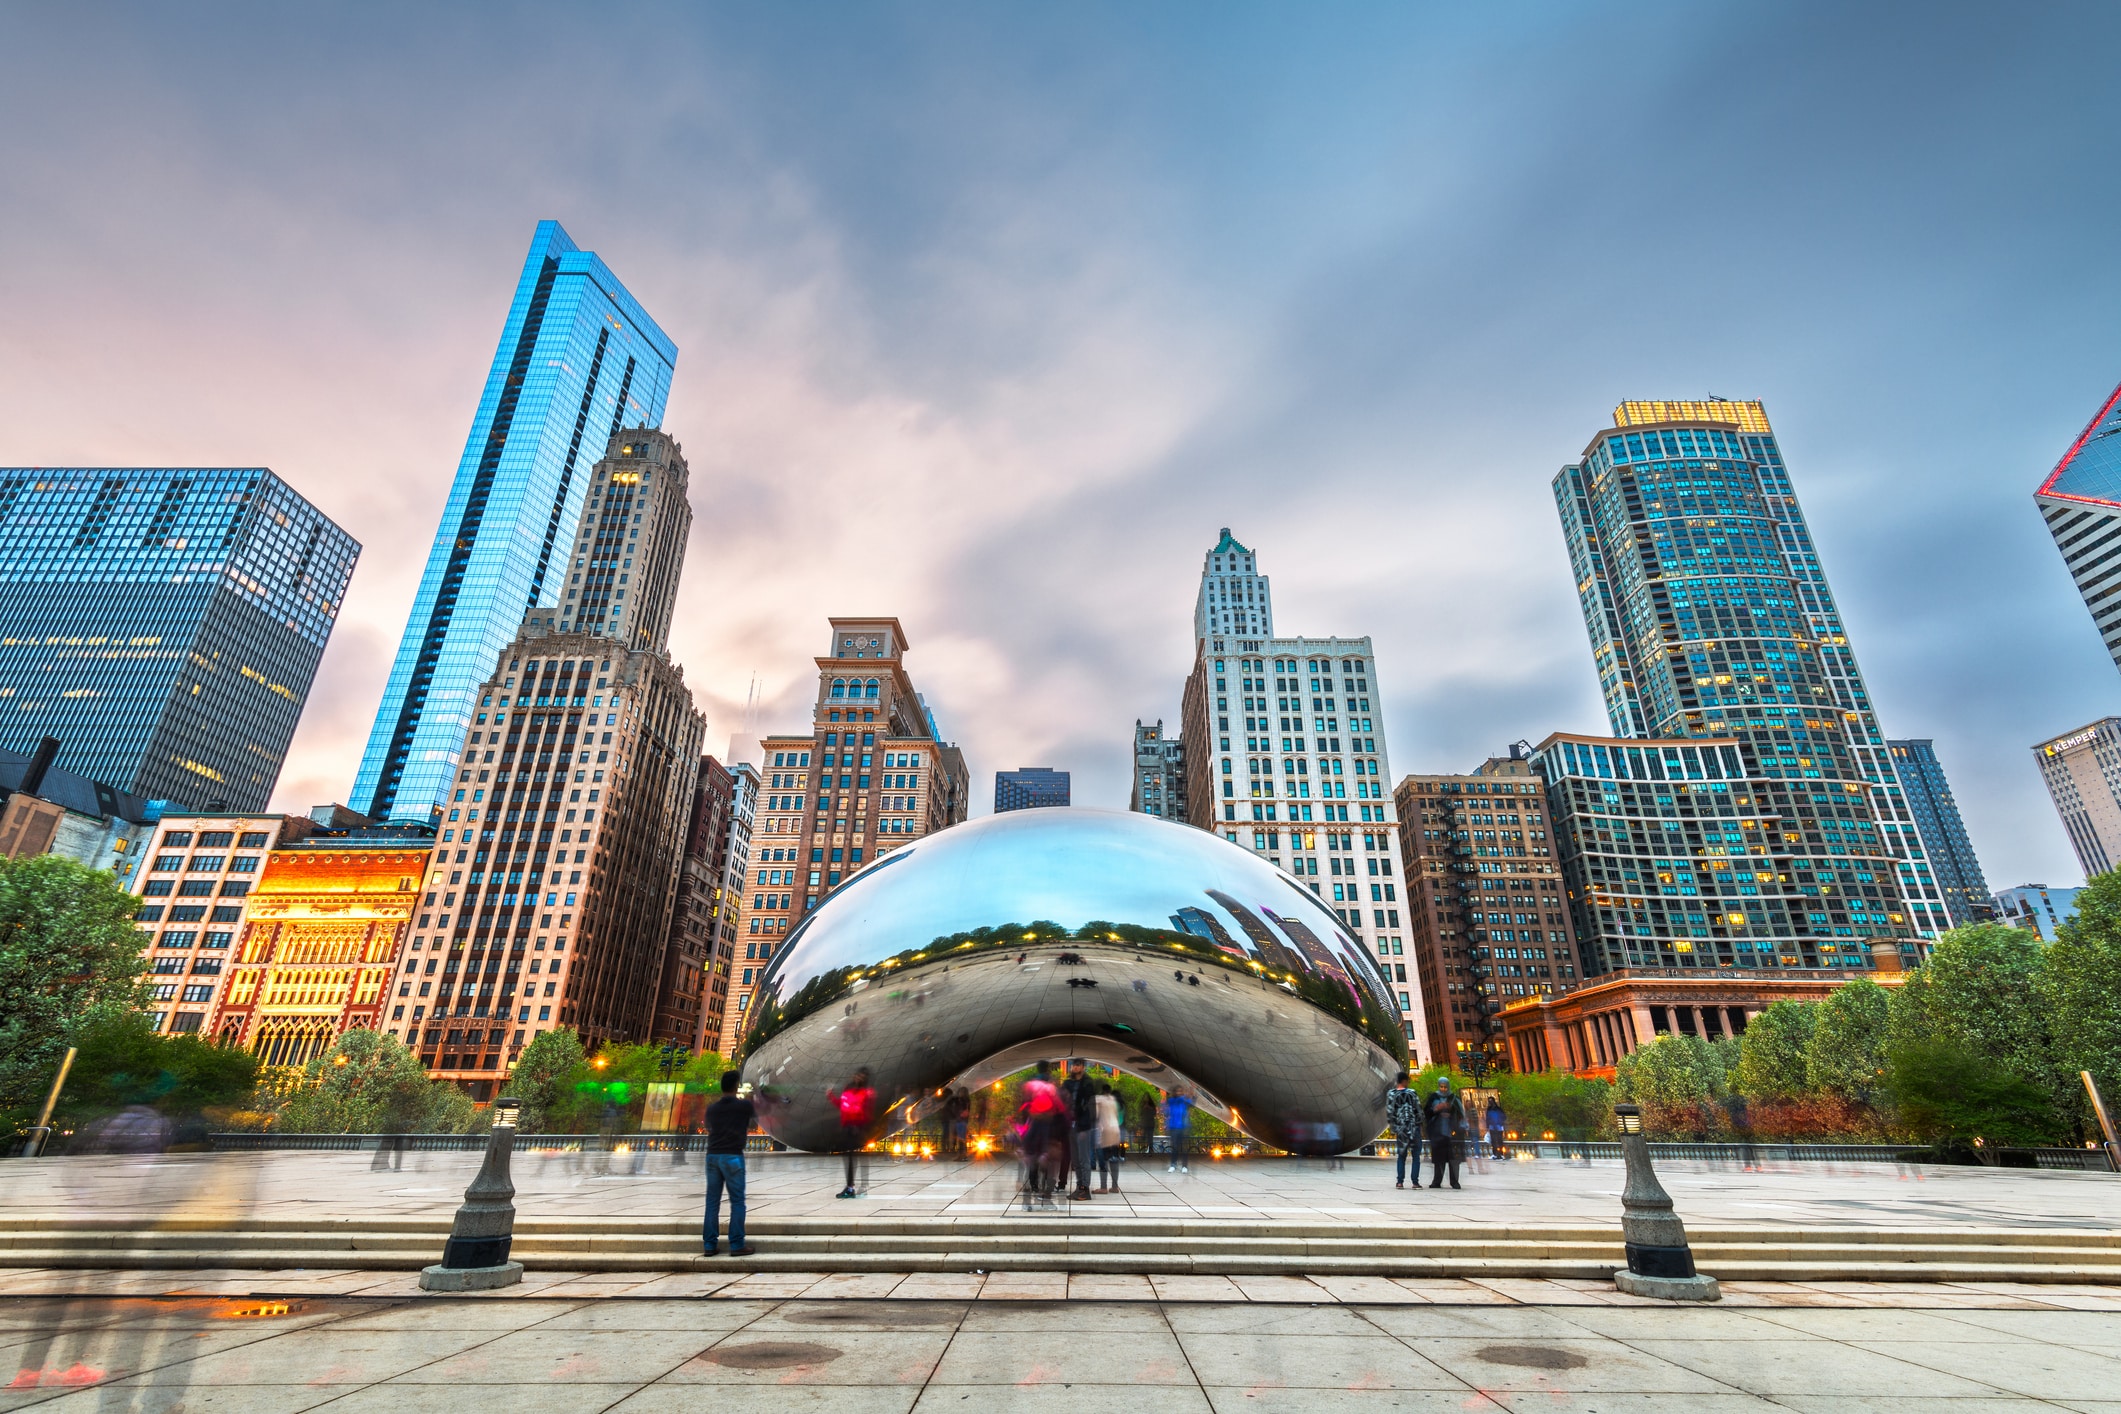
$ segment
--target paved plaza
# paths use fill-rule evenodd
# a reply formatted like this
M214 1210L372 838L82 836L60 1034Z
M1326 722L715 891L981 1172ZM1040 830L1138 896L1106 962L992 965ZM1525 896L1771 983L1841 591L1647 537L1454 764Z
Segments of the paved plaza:
M1709 1411L1922 1411L1969 1414L2008 1409L2121 1410L2121 1310L2027 1309L2007 1295L1970 1293L1894 1308L1768 1302L1721 1309L1668 1308L1589 1298L1579 1304L1388 1302L1163 1301L1129 1290L1057 1301L1027 1283L981 1300L950 1293L951 1277L924 1277L922 1297L875 1299L850 1286L840 1299L557 1299L551 1290L510 1298L412 1300L74 1297L0 1299L1 1410L257 1413L459 1411L473 1400L525 1414L834 1411L1345 1411Z
M1369 1223L1382 1220L1509 1225L1618 1225L1623 1171L1618 1160L1581 1164L1557 1160L1481 1161L1463 1171L1463 1189L1394 1190L1390 1159L1250 1159L1196 1161L1187 1174L1168 1173L1161 1161L1129 1164L1119 1194L1066 1205L1070 1218L1127 1217ZM407 1153L399 1169L374 1170L369 1152L267 1152L71 1158L0 1165L0 1210L77 1218L415 1216L449 1217L481 1159L474 1152ZM1683 1219L1702 1226L2073 1228L2107 1231L2121 1226L2121 1179L2097 1172L1875 1163L1771 1162L1750 1170L1734 1164L1665 1160L1657 1168ZM753 1217L994 1216L1011 1210L1015 1170L1001 1161L963 1163L875 1158L870 1163L867 1195L853 1202L834 1199L842 1176L837 1158L778 1153L752 1156L748 1168ZM678 1217L698 1211L704 1183L699 1155L679 1166L668 1153L528 1152L512 1160L518 1213L525 1217Z

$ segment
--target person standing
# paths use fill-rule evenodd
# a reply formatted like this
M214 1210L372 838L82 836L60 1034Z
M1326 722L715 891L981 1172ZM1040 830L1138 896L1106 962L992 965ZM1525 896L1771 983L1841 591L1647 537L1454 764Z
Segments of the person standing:
M1405 1188L1411 1153L1414 1185L1419 1190L1422 1140L1422 1104L1420 1094L1409 1087L1409 1073L1402 1069L1397 1075L1395 1086L1387 1092L1385 1099L1386 1118L1395 1146L1395 1189Z
M1170 1162L1167 1166L1167 1172L1188 1173L1190 1120L1193 1102L1189 1094L1181 1090L1173 1090L1167 1095L1164 1105L1164 1124L1170 1148Z
M842 1147L845 1158L845 1185L837 1197L847 1199L860 1197L857 1187L857 1166L874 1117L875 1093L870 1084L870 1072L864 1067L858 1069L847 1087L834 1096L840 1122Z
M1068 1062L1068 1077L1062 1087L1069 1126L1069 1147L1074 1175L1074 1186L1070 1196L1071 1200L1091 1199L1090 1178L1095 1159L1097 1140L1096 1087L1087 1074L1086 1061L1078 1056Z
M1448 1074L1438 1077L1437 1086L1423 1104L1424 1127L1433 1165L1432 1189L1441 1187L1448 1164L1451 1189L1459 1189L1460 1146L1466 1132L1467 1120L1461 1099L1453 1092Z
M1119 1174L1123 1148L1119 1101L1113 1094L1110 1085L1100 1082L1095 1099L1098 1161L1099 1193L1115 1193L1119 1191Z
M730 1068L720 1076L720 1097L706 1108L708 1139L706 1165L706 1198L702 1240L704 1255L717 1255L719 1243L718 1226L723 1193L727 1193L729 1205L729 1251L732 1256L750 1256L756 1251L745 1239L746 1199L745 1151L748 1137L757 1115L752 1101L737 1094L741 1072Z
M1052 1207L1052 1194L1061 1179L1053 1161L1065 1123L1066 1102L1051 1080L1051 1061L1038 1061L1034 1076L1023 1084L1020 1111L1026 1205L1035 1201L1042 1206Z
M1504 1152L1506 1121L1504 1112L1498 1095L1491 1095L1488 1100L1485 1113L1488 1150L1491 1157L1501 1157Z

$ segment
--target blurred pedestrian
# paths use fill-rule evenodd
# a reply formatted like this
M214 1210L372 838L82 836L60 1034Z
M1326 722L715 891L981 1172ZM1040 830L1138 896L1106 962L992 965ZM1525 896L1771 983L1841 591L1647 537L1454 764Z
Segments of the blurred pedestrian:
M1068 1077L1061 1087L1068 1125L1068 1150L1072 1159L1074 1182L1071 1199L1084 1200L1091 1198L1090 1179L1095 1160L1097 1140L1096 1086L1088 1077L1085 1060L1077 1056L1068 1062Z
M1065 1102L1051 1078L1052 1062L1040 1060L1033 1077L1025 1082L1018 1116L1024 1189L1027 1207L1034 1201L1043 1206L1052 1207L1052 1193L1061 1180L1060 1142L1065 1125Z
M1395 1155L1395 1188L1404 1189L1411 1155L1414 1186L1419 1190L1422 1140L1421 1096L1408 1086L1409 1072L1402 1070L1397 1073L1395 1086L1386 1093L1385 1102L1387 1125L1394 1139Z
M1173 1090L1167 1094L1164 1105L1164 1124L1170 1148L1170 1159L1166 1171L1188 1172L1190 1127L1193 1099L1183 1090Z
M720 1075L720 1096L707 1109L706 1197L702 1239L704 1255L717 1255L719 1216L723 1193L727 1192L729 1205L729 1251L732 1256L750 1256L756 1251L745 1239L746 1197L746 1146L757 1113L752 1101L737 1094L741 1072L731 1068Z
M1109 1084L1100 1082L1095 1100L1097 1160L1100 1193L1118 1193L1120 1165L1124 1150L1124 1137L1120 1122L1120 1106Z
M870 1072L864 1067L857 1069L849 1085L834 1096L840 1123L842 1148L845 1156L845 1185L837 1197L847 1199L857 1198L866 1186L866 1164L861 1158L873 1122L876 1097L870 1083ZM862 1164L860 1189L857 1185L858 1164Z
M1441 1187L1448 1166L1451 1189L1460 1189L1459 1174L1462 1144L1467 1128L1467 1119L1461 1099L1452 1089L1448 1074L1438 1077L1437 1087L1423 1103L1425 1137L1429 1145L1433 1169L1431 1189Z
M1491 1095L1487 1102L1484 1119L1489 1154L1493 1157L1503 1157L1506 1126L1506 1118L1498 1095Z

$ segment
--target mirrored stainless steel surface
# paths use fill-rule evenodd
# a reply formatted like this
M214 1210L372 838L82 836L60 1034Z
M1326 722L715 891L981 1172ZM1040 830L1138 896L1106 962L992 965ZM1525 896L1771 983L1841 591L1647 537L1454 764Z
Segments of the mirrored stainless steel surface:
M991 1078L990 1061L1085 1055L1195 1095L1256 1139L1294 1152L1337 1152L1372 1139L1383 1125L1383 1095L1407 1056L1400 1011L1376 964L1320 897L1277 868L1216 835L1144 815L1070 808L1017 811L958 826L883 856L849 879L800 925L759 986L740 1056L768 1133L801 1150L843 1147L833 1095L865 1066L880 1097L877 1133L899 1126L933 1092L972 1071Z

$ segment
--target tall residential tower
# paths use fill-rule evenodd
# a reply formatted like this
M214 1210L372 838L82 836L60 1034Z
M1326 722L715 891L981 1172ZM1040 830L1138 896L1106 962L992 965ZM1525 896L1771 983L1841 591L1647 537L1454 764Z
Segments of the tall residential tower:
M562 602L556 591L564 581L586 596L591 588L616 590L617 564L636 542L615 524L580 547L596 565L568 563L587 489L586 466L622 428L659 426L676 355L675 346L596 255L578 249L557 222L538 225L355 783L351 804L372 817L432 823L451 786L478 690L533 606Z
M1929 739L1907 739L1888 742L1894 765L1954 927L1990 919L1994 912L1991 895L1942 766Z
M1587 964L1601 935L1613 952L1606 965L1738 965L1770 959L1817 967L1822 951L1837 960L1872 935L1907 939L1944 931L1951 923L1762 404L1714 400L1628 403L1553 484L1611 724L1627 751L1543 749L1558 827L1586 843L1577 860L1601 860L1598 877L1571 877ZM1701 821L1730 816L1714 841L1646 834L1638 824L1668 813ZM1616 784L1578 796L1559 784L1579 771ZM1625 837L1625 856L1607 860L1594 848ZM1701 741L1699 761L1676 743ZM1617 820L1592 820L1606 806Z

